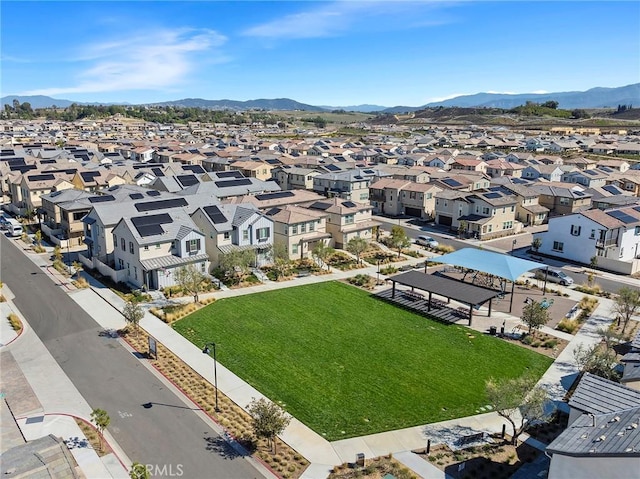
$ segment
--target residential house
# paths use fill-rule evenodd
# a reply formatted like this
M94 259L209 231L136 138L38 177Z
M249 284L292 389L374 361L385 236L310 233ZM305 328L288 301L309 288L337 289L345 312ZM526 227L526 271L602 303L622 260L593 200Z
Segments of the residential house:
M373 229L380 226L379 222L373 220L371 216L373 207L368 204L358 203L335 197L315 202L308 207L309 209L322 212L327 215L326 231L331 234L335 248L344 248L349 241L355 237L360 237L368 240L372 239L373 233Z
M539 204L548 209L550 216L557 215L567 215L591 208L591 195L582 191L582 188L576 187L561 183L547 183L543 184L533 184L528 187L539 194Z
M431 183L420 183L395 179L384 178L372 184L370 188L371 200L374 213L378 213L387 214L392 216L405 215L411 216L423 219L428 219L433 218L435 207L435 194L443 189Z
M249 250L255 253L254 266L260 267L271 262L271 250L274 238L274 224L272 220L251 204L211 204L198 208L190 217L203 233L205 238L205 248L209 258L211 270L218 267L223 256L236 251Z
M539 204L539 194L535 191L524 185L512 184L504 184L503 188L515 194L517 199L515 220L519 221L525 226L533 226L540 225L546 222L549 213L549 209Z
M176 285L175 274L180 267L194 267L203 273L207 273L209 261L205 248L205 237L188 215L181 209L172 209L161 213L156 211L146 212L130 217L123 217L113 229L113 244L114 270L122 272L124 280L137 288L153 290Z
M283 190L306 189L310 190L313 189L313 178L316 176L321 174L321 172L313 169L290 166L284 166L273 169L273 176L282 189Z
M638 197L640 197L640 170L631 169L623 173L614 172L609 175L608 183L616 186L621 189Z
M93 207L92 199L97 197L93 194L82 190L72 189L66 189L49 193L41 196L41 205L39 217L43 234L56 244L60 245L60 240L70 239L73 246L84 244L84 226L82 219Z
M620 382L626 386L640 392L640 329L631 341L629 351L619 360L624 366L622 377Z
M509 176L517 178L522 177L522 172L525 167L519 164L506 161L502 159L494 159L486 161L486 172L490 177Z
M600 479L605 477L634 478L640 469L640 408L640 392L609 380L585 372L569 400L570 414L569 425L546 449L546 453L551 459L547 478L552 479Z
M586 169L584 170L577 170L565 173L561 176L561 181L567 183L576 183L588 187L600 187L605 185L609 177L608 173L599 169Z
M611 158L612 159L602 159L597 162L597 167L603 167L612 169L617 171L621 173L624 173L630 169L630 165L627 161L619 159L615 159Z
M474 171L484 173L486 173L487 169L487 163L480 159L470 157L466 157L458 156L451 164L451 170Z
M273 165L263 161L246 160L242 161L235 161L229 164L229 169L241 172L245 178L255 178L264 181L266 181L272 178Z
M640 253L639 249L640 241L640 206L633 206L608 210L592 209L557 217L550 218L548 230L542 233L537 233L535 237L540 237L543 243L538 252L547 255L562 258L584 264L590 264L592 257L597 257L599 267L624 274L632 274L640 269Z
M326 173L313 177L313 190L318 193L330 198L335 197L354 202L368 202L369 198L369 186L372 180L379 175L372 169L355 169L333 173Z
M523 170L521 176L522 178L536 180L534 179L542 178L548 181L557 182L561 181L561 178L564 172L559 166L554 164L548 165L539 163L535 164L528 164Z
M321 211L292 205L288 205L281 207L274 207L267 211L266 215L274 222L274 244L280 244L284 246L289 256L292 260L312 257L312 251L320 242L330 246L333 244L332 235L326 231L326 222L328 214Z
M597 164L596 160L590 158L578 157L573 158L568 158L564 159L564 165L570 165L582 170L595 168Z

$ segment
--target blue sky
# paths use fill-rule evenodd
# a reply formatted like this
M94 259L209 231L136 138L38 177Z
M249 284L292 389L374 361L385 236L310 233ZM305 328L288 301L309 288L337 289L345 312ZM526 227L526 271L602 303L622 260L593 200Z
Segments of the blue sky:
M307 104L341 106L364 104L417 106L449 97L480 92L507 92L516 93L585 90L596 86L615 87L640 82L640 1L573 1L393 1L233 1L40 2L1 1L1 95L47 95L55 98L83 101L144 103L189 98L248 100L262 98L290 98Z

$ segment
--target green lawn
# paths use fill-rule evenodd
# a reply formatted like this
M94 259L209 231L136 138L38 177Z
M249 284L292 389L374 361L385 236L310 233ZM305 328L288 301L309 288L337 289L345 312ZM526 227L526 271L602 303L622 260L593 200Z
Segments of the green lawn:
M457 325L444 325L374 298L364 291L342 283L328 282L220 300L174 324L175 329L200 347L209 341L216 341L218 360L272 400L281 402L290 413L329 440L334 440L472 415L485 404L484 383L488 377L516 377L528 371L540 376L552 362L550 358Z

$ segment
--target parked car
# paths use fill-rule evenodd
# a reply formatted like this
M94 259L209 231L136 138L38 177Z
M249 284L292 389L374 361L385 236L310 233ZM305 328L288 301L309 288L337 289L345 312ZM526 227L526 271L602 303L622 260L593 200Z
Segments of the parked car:
M574 283L574 279L567 275L563 271L554 269L548 269L548 271L544 268L540 268L535 271L535 279L545 280L545 271L546 273L547 281L552 282L558 283L564 286L568 286Z
M429 236L421 235L416 238L415 242L416 244L433 248L437 247L440 244L435 239Z
M0 212L0 229L2 230L6 230L8 226L10 217L9 215L3 212Z

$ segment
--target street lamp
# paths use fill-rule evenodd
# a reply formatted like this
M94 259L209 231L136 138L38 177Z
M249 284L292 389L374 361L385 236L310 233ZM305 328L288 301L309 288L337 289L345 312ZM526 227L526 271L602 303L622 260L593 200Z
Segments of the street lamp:
M214 378L215 400L215 411L220 412L218 404L218 396L217 373L217 367L216 348L216 344L212 342L206 344L202 351L203 353L208 355L211 351L209 347L211 346L213 351L214 367Z
M71 277L72 272L71 271L71 265L70 246L70 239L68 236L67 241L67 245L68 263L68 268L69 274Z
M512 246L511 251L513 254L513 251L517 243L517 239L515 239L512 242Z
M376 286L379 285L380 281L379 279L380 273L380 260L378 257L377 262L377 279Z

